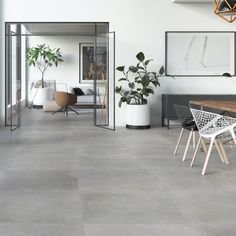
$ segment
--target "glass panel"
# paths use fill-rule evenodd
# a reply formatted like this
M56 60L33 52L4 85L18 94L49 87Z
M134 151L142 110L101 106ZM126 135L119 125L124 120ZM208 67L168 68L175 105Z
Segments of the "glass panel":
M27 89L28 85L26 79L26 59L25 55L26 47L26 36L22 36L21 39L21 56L22 54L21 61L21 106L24 107L28 104L26 104L27 100ZM24 34L26 31L24 26L22 24L21 26L21 34Z
M95 98L95 112L94 117L95 125L98 126L114 130L115 128L115 95L114 91L115 81L115 33L108 33L100 34L96 36L95 49L95 70L94 91L96 91Z
M15 36L16 34L20 34L20 25L7 25L7 31L8 35L6 38L6 125L11 127L12 131L20 126L20 120L21 100L21 40L20 36Z
M11 118L10 114L11 108L10 110L11 98L11 81L10 79L11 75L10 62L11 62L10 58L11 50L10 52L11 46L11 37L9 36L6 36L5 49L5 59L6 63L5 74L5 81L6 85L5 94L5 124L6 126L10 126L11 124ZM6 34L9 35L10 30L10 26L8 24L6 27Z

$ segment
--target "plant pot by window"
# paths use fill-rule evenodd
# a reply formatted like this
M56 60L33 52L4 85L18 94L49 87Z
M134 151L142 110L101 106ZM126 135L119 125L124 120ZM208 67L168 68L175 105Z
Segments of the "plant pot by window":
M32 100L32 104L35 106L43 106L44 102L49 101L53 101L53 92L54 92L53 88L48 87L46 88L37 88L33 89Z
M141 105L131 104L127 104L126 109L126 128L135 129L149 129L150 127L150 108L149 104Z

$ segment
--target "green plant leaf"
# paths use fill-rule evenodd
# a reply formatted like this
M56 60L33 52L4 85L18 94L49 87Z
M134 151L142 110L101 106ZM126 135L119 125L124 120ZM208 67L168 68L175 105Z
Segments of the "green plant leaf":
M164 66L162 66L159 71L159 74L162 75L164 74L165 70L164 71Z
M127 81L127 79L126 78L122 78L118 80L118 82L123 81Z
M133 66L131 66L129 67L129 71L132 71L130 72L136 73L138 71L137 67Z
M129 91L125 91L124 94L125 97L131 92Z
M148 75L155 77L157 76L157 73L155 72L148 72Z
M40 44L42 45L37 45L37 47L27 48L26 51L26 62L29 66L33 65L33 66L37 65L37 66L40 70L43 73L40 68L42 65L43 63L45 67L44 73L47 68L48 65L50 67L54 65L57 66L58 66L58 62L62 62L63 61L61 58L62 56L60 52L60 49L53 49L52 51L48 45L46 48L45 44Z
M132 99L130 96L127 96L126 101L127 104L131 104L130 103Z
M148 100L147 102L147 99L143 99L142 102L143 105L147 104Z
M145 60L145 56L143 52L139 52L136 56L137 59L141 62L143 62Z
M145 71L144 67L140 66L136 67L141 70Z
M130 95L137 95L135 94L139 92L136 91L132 91L131 90Z
M119 108L120 106L121 108L122 102L121 98L118 104Z
M154 60L152 59L148 59L150 60L147 60L143 63L147 66L150 62L150 61Z
M151 81L148 75L146 75L142 77L142 79L141 84L145 87L147 87Z
M122 88L121 86L116 86L115 88L115 92L117 93L121 93L120 92Z
M155 87L159 86L160 88L160 84L158 80L153 80L152 83Z
M145 87L142 92L144 94L142 95L149 96L149 94L147 90L146 89Z
M132 89L136 88L135 87L135 83L133 82L129 83L128 82L128 86Z
M154 92L152 88L146 88L146 92L150 94L154 94Z
M124 72L125 68L125 66L120 66L115 69L121 72Z
M141 95L138 93L140 92L134 91L134 94L133 94L136 98L141 99Z
M125 97L121 97L121 101L124 102L126 102L126 98Z

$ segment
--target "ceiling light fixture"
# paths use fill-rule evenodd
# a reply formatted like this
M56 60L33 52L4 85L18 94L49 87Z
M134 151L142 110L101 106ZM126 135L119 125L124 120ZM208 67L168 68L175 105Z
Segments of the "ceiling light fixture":
M236 21L236 0L213 0L214 2L214 10L215 14L216 14L220 17L227 21L227 22L231 23L235 21Z

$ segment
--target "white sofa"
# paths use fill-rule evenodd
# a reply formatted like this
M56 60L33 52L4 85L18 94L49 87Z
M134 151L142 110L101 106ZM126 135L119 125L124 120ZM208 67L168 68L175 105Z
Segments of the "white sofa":
M55 81L55 86L53 89L52 87L44 88L43 90L47 91L42 95L41 92L42 89L34 88L36 81L33 81L31 87L30 93L29 94L30 102L32 102L32 105L42 105L46 101L53 101L53 93L56 89L56 91L61 91L68 92L74 94L74 92L73 88L76 87L81 88L84 93L85 94L81 96L77 96L77 104L75 105L93 105L94 103L94 91L93 84L78 84L77 86L73 86L73 87L65 83L56 83ZM97 104L101 104L103 103L105 90L103 85L99 84L97 88L97 92L96 101Z
M77 105L93 105L94 103L94 91L93 84L79 84L78 86L74 86L80 88L84 93L85 94L81 96L77 96ZM104 87L100 86L97 89L96 102L97 104L101 104L103 102L104 96ZM69 92L74 94L73 86L72 88L70 85L68 93Z

